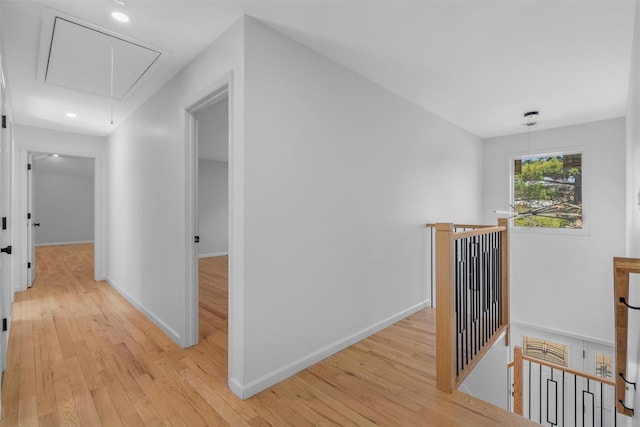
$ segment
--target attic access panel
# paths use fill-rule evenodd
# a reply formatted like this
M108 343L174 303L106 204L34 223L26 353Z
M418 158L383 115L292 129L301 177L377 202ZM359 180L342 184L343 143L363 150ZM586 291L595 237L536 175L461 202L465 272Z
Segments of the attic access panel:
M44 79L47 83L111 98L111 50L113 46L113 99L123 99L141 79L162 53L155 50L56 16L54 24Z

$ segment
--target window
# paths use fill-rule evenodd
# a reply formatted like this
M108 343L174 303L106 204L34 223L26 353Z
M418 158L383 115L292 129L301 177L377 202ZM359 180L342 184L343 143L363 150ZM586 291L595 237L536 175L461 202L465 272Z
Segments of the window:
M595 354L596 372L597 375L603 378L607 378L612 379L612 357L609 355L607 355L596 352Z
M569 346L533 337L525 336L523 338L523 354L532 357L567 367L569 366Z
M556 154L521 157L513 160L513 202L512 206L515 211L514 226L521 227L537 227L557 229L582 229L583 225L582 170L582 153L562 153Z

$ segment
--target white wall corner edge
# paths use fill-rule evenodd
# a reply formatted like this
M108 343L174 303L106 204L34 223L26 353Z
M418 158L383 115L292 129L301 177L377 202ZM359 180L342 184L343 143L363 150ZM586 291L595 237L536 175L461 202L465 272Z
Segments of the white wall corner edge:
M111 278L107 277L104 280L146 317L159 328L179 346L183 347L182 339L179 333L174 330L165 323L152 312L138 302L125 292L123 288L116 283Z
M239 397L243 399L243 400L247 398L242 396L244 392L243 387L240 381L236 378L233 377L228 379L228 386L231 391Z
M243 399L247 399L252 396L305 369L342 350L419 311L430 306L430 300L428 299L387 318L351 335L287 365L277 369L259 378L244 385L235 378L229 378L229 388L237 395Z

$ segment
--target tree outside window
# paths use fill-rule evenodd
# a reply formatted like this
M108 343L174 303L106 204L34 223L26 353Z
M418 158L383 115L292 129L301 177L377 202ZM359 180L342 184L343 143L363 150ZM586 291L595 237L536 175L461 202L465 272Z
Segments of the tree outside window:
M583 225L582 208L582 153L568 153L524 157L514 160L514 171L513 190L514 200L513 206L515 210L514 225L524 227L537 227L567 229L581 229Z

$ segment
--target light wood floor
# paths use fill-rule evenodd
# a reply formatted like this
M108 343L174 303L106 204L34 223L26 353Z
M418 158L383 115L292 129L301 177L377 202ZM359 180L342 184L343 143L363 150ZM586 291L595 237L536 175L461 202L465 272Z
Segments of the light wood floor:
M434 312L425 310L245 401L240 400L226 388L227 354L227 289L226 258L204 259L201 263L200 318L201 344L189 349L180 349L106 283L92 281L92 245L71 245L37 248L37 280L31 289L16 294L9 347L8 368L5 373L2 392L4 416L0 426L34 425L135 426L139 425L214 426L336 426L532 426L536 424L459 393L448 395L435 391L434 334Z

